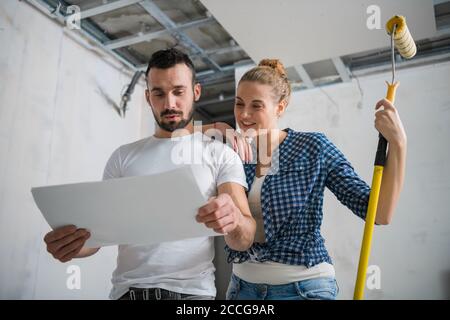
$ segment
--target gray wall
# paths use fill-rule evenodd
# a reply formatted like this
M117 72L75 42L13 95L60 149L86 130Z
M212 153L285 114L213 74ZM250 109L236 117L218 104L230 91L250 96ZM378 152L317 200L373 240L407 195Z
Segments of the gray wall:
M83 47L71 38L72 32L64 32L61 27L24 2L0 1L0 115L0 299L70 298L107 298L111 284L110 280L116 257L116 247L105 248L92 258L75 260L65 264L58 263L47 253L42 238L49 228L35 205L30 192L31 187L44 185L97 180L101 179L104 166L111 152L120 145L138 139L152 128L153 123L140 114L145 107L142 87L138 86L134 93L129 112L125 119L120 118L111 105L112 101L118 103L123 87L131 81L130 76L120 71L120 67L113 61ZM81 290L67 290L67 266L77 264L81 270Z

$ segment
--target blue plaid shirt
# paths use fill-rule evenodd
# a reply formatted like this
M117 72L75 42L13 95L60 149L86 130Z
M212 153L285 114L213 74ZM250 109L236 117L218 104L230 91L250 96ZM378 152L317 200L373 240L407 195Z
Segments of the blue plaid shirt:
M270 261L293 265L303 265L310 267L323 262L332 263L324 244L324 240L320 233L320 229L323 218L323 200L325 187L331 190L338 200L346 206L355 214L365 220L370 191L370 187L355 173L353 168L340 151L322 133L310 133L296 132L290 129L286 129L288 134L277 150L279 156L272 159L272 167L278 167L277 171L267 175L264 180L261 192L261 200L266 243L254 243L251 248L243 252L233 250L227 246L228 262L241 263L251 258L259 262ZM248 187L251 188L256 172L256 164L244 164Z

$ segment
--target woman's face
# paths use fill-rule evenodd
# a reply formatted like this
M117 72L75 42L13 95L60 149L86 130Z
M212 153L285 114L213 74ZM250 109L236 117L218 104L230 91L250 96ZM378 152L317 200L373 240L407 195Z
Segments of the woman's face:
M278 125L278 118L285 109L284 102L278 103L271 86L251 81L243 81L238 85L235 103L234 112L236 120L243 133L252 136L263 133L260 129L277 129Z

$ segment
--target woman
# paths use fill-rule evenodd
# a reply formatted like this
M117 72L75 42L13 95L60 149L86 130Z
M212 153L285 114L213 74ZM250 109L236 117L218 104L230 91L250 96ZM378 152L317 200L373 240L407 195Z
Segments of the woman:
M291 90L283 65L277 60L262 60L258 66L245 73L238 85L234 111L236 120L243 136L254 138L257 155L255 163L244 164L249 189L248 194L249 205L258 225L254 243L250 249L244 252L234 251L227 247L228 261L233 263L233 272L227 293L227 299L282 299L291 300L314 299L335 299L338 292L334 267L325 247L320 231L323 216L322 207L325 186L331 190L338 199L358 216L365 219L370 190L369 186L357 175L342 153L321 133L296 132L290 129L278 130L278 118L284 113L289 102ZM376 223L385 225L390 223L403 185L406 153L406 135L395 107L388 100L380 100L375 109L385 108L376 113L375 127L389 141L389 149L380 192ZM250 154L241 140L238 145L241 156L247 161ZM224 133L227 127L223 124L213 125ZM266 152L270 162L261 160ZM268 146L267 150L262 150L264 145Z

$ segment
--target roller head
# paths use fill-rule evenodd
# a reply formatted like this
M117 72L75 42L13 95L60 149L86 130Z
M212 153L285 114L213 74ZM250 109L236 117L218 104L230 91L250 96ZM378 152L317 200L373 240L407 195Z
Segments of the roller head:
M387 22L386 27L387 32L391 35L394 30L394 25L396 28L394 36L394 40L395 46L401 56L407 59L411 59L416 55L417 51L416 45L407 27L405 18L402 16L394 16Z

